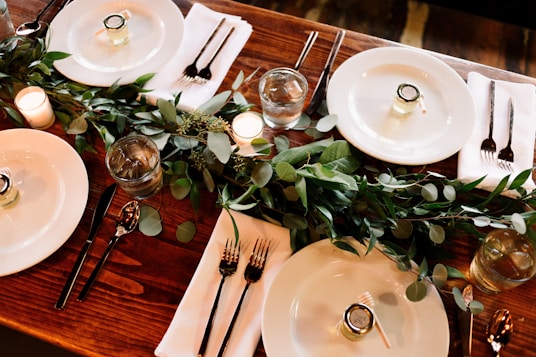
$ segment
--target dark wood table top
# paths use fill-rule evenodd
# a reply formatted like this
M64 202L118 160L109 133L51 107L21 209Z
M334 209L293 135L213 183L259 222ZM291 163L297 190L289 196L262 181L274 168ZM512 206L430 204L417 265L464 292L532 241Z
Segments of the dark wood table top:
M163 208L164 231L156 237L151 238L136 232L120 242L85 302L79 304L72 296L63 312L55 310L54 305L86 237L93 210L100 193L113 181L104 168L104 148L97 145L98 153L82 155L89 177L90 189L87 207L78 228L61 248L42 262L21 272L0 278L0 323L80 354L88 356L150 356L163 336L196 268L220 211L215 208L216 195L203 192L199 214L195 213L188 201L178 201L172 198L167 187L152 201ZM221 88L228 88L240 70L250 73L259 66L262 71L277 66L293 66L309 31L317 29L320 33L317 42L301 70L314 87L338 28L226 0L201 0L205 4L215 10L240 16L253 25L253 34L232 67ZM484 335L484 327L495 309L507 307L514 315L515 333L504 355L536 356L533 346L536 342L536 284L529 282L523 286L495 296L486 295L477 291L475 298L485 305L486 311L474 318L473 356L492 356ZM115 214L129 198L119 190L103 223L74 292L78 292L113 234ZM469 71L477 71L491 78L536 84L536 79L481 65L441 54L432 53L452 67L465 79ZM367 49L384 46L399 46L399 44L359 33L348 32L334 66L335 68L352 55ZM47 0L7 0L13 21L17 25L34 16L46 4ZM450 323L450 356L461 356L461 339L455 322L457 309L449 292L441 295ZM457 258L447 263L466 272L476 246L476 242L461 236L454 249ZM194 240L188 243L178 243L175 237L176 225L186 220L195 220L199 230ZM427 168L455 178L457 157L454 156ZM66 135L58 122L49 131L73 144L73 137ZM245 94L250 102L259 104L255 87L257 82L253 81ZM185 0L174 0L185 16L193 3ZM304 137L297 133L290 133L293 144L303 143ZM1 118L0 130L14 127L9 120ZM453 280L446 288L447 292L454 286L462 287L465 282ZM255 356L265 356L261 341Z

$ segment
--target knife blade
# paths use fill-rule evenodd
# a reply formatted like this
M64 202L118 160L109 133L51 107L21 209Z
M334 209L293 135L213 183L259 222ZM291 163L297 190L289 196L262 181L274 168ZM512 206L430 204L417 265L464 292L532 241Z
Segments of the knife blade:
M464 357L470 357L472 352L472 342L473 320L473 316L472 312L468 309L464 311L460 309L458 311L458 320L460 332L462 340L463 354ZM473 288L471 284L469 284L462 290L462 296L467 307L473 299Z
M62 291L55 305L55 308L61 310L65 307L66 302L71 292L83 264L87 256L90 247L106 213L113 198L117 187L117 183L113 183L104 190L97 204L93 214L89 232L86 240L69 275Z
M308 106L305 112L309 115L312 115L318 108L322 102L325 97L328 83L329 79L329 75L333 64L341 45L346 33L344 30L340 30L337 34L332 46L325 65L323 71L322 71Z

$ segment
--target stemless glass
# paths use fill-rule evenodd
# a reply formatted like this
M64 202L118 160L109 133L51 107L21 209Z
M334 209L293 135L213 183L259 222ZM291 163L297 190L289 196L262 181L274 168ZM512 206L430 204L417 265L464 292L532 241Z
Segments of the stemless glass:
M293 128L297 123L302 113L304 103L308 89L308 84L306 78L300 73L294 69L281 67L272 69L267 72L260 78L259 87L259 91L263 112L263 116L268 126L275 128Z
M5 0L0 0L0 40L11 36L15 34L14 26L10 17L10 16L7 4Z
M163 181L163 172L160 163L160 159L158 147L151 139L144 135L136 134L131 134L116 141L110 148L106 154L106 166L110 174L122 189L128 194L134 198L139 200L148 198L154 195L162 187Z
M490 232L485 239L475 256L470 266L470 276L475 285L484 292L491 294L497 294L504 290L513 288L531 279L536 273L536 249L526 236L519 233L512 229L497 229Z

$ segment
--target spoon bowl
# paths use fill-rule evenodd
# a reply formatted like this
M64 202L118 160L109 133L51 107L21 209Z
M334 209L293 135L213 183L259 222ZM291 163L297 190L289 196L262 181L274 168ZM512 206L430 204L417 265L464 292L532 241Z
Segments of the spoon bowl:
M16 32L17 35L22 36L27 36L35 33L41 29L42 27L42 23L40 20L41 16L45 13L56 0L51 0L39 13L33 21L23 23L17 27Z
M84 286L77 299L79 301L84 301L99 273L102 269L107 259L120 237L132 232L138 224L140 215L140 206L138 201L134 200L125 204L118 215L116 225L116 233L110 240L107 247Z
M486 327L487 342L491 345L496 357L499 357L501 348L505 347L508 343L510 341L513 330L513 324L510 312L505 309L499 309L494 313Z

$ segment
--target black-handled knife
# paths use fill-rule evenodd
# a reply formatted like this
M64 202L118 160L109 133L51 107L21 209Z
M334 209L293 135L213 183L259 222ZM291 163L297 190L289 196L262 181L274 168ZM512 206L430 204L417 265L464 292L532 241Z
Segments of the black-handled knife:
M470 357L472 352L472 342L473 320L473 315L469 308L465 311L459 309L458 314L458 320L460 332L462 340L463 354L464 357ZM462 297L467 307L473 299L473 287L469 284L464 288L462 292Z
M115 183L106 188L99 199L93 215L89 232L85 243L82 248L72 269L61 293L54 307L59 310L63 309L70 294L83 264L87 256L90 247L113 198L116 190L117 184Z
M310 102L306 110L307 115L312 115L319 107L325 97L329 79L329 75L333 64L341 45L346 33L344 30L340 30L337 34L335 39L332 45L331 50L323 70L318 81Z

